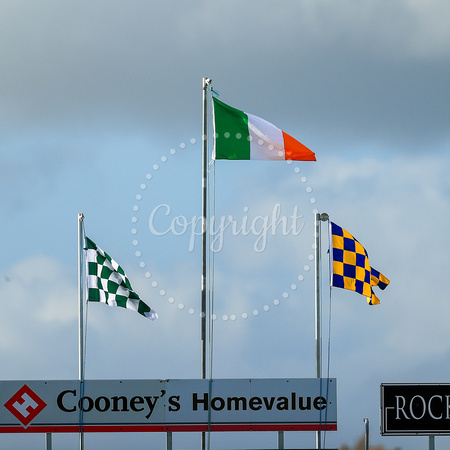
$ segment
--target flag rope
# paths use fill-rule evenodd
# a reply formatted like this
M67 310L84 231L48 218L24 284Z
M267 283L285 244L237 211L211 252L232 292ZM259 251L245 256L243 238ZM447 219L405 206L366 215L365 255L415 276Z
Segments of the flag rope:
M85 373L86 365L87 343L87 332L88 328L87 324L88 316L88 303L85 299L84 306L86 310L85 315L85 320L83 333L84 333L83 357L84 361L83 368L84 368L83 379L80 388L80 402L83 407L83 401L85 390ZM84 416L84 409L82 406L80 409L80 423L83 424ZM84 282L87 283L87 281Z
M88 315L89 303L86 296L84 294L83 298L84 302L83 309L85 311L84 316L85 320L84 321L84 328L83 332L84 334L83 347L83 351L82 355L84 363L83 366L83 379L84 381L86 367L85 369L87 349L87 334L88 328L87 324L88 320ZM84 221L82 226L83 244L83 253L84 257L83 272L84 270L83 276L84 284L83 288L85 293L87 292L87 288L86 265L86 253L87 249L86 244L86 237Z
M331 330L332 308L331 298L332 289L331 291L331 284L328 289L329 295L329 300L328 323L328 329L327 352L327 378L328 380L326 394L327 401L328 401L329 387L330 371L331 349ZM323 443L324 449L326 446L326 442L327 426L326 428L327 420L328 408L326 408L325 413L325 427L323 439ZM329 249L330 247L330 241L329 243ZM330 256L330 252L329 253Z
M332 287L330 282L328 288L328 297L329 302L328 313L328 325L327 348L327 371L326 378L327 380L326 397L328 403L329 387L330 372L331 350L331 333L332 311ZM328 264L329 268L330 278L331 279L332 268L331 247L332 238L331 237L331 232L327 233L328 237L328 256L329 260ZM325 449L326 445L327 426L328 418L328 408L326 408L325 413L324 423L323 440L323 446ZM323 268L321 266L320 270ZM322 289L319 291L322 292ZM320 278L323 279L323 277ZM322 302L319 303L322 304Z
M214 302L215 280L215 252L213 251L210 220L207 221L208 236L208 290L209 322L208 344L209 346L209 378L213 379L213 366L214 322ZM208 205L208 219L213 216L215 219L216 209L216 178L215 165L212 159L208 169L208 174L213 176L211 177L212 187L212 196L207 197L211 199ZM208 190L210 187L208 182L208 184Z
M212 399L212 394L213 366L214 360L214 301L215 279L215 252L213 251L211 231L210 216L215 218L216 210L216 176L214 160L211 157L207 171L208 178L207 187L208 192L212 187L212 196L208 195L208 203L207 207L208 211L207 223L206 224L208 236L208 287L207 291L208 301L208 344L209 350L208 354L209 358L208 365L208 398ZM208 414L207 449L210 450L211 446L211 407L209 401L208 406Z

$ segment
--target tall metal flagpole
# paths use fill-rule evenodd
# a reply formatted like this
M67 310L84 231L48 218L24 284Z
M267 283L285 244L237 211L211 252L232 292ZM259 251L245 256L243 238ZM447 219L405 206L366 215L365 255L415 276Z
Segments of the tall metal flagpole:
M203 144L202 171L203 175L202 180L202 267L201 290L201 348L202 352L201 365L201 375L202 379L206 379L206 331L207 319L206 315L207 301L207 293L206 289L207 275L207 201L207 181L208 159L208 130L207 107L207 89L211 82L211 78L203 78L203 117L202 136Z
M84 248L83 224L84 216L81 212L78 216L78 247L79 251L78 260L78 276L79 280L78 291L79 313L79 371L80 391L81 393L81 387L84 382L84 305L84 291L83 268L83 246ZM80 450L84 450L84 435L82 427L82 423L80 420L79 447ZM79 418L83 418L81 414Z
M207 370L206 372L207 362L206 336L207 320L207 263L207 229L208 225L207 220L207 205L208 201L207 197L208 171L208 143L207 92L208 88L211 84L212 79L204 77L202 81L203 91L203 117L202 136L203 144L202 169L203 173L202 184L202 267L201 290L201 378L206 380ZM202 431L201 442L201 449L204 450L206 447L206 434Z
M321 249L321 221L328 221L329 217L326 213L321 214L319 213L315 213L315 268L315 332L316 354L316 378L322 378L321 355L321 320L320 289L320 271ZM316 449L321 449L321 432L320 429L316 433Z

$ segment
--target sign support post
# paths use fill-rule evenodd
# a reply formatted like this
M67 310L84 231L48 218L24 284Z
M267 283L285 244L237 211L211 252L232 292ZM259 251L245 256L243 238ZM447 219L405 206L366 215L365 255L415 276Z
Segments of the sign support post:
M429 436L429 450L435 450L435 436L433 435L431 436Z
M170 431L166 432L166 450L172 450L172 433L173 432Z
M365 450L369 450L369 420L368 418L364 418L365 428Z
M280 450L284 449L284 432L282 431L278 431L278 450Z
M50 433L46 433L45 440L45 442L46 450L52 450L52 434Z

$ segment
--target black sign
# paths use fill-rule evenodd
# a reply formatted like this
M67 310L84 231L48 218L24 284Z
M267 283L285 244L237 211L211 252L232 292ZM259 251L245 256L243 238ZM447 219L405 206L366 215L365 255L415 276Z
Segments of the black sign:
M450 435L450 384L381 384L381 435Z

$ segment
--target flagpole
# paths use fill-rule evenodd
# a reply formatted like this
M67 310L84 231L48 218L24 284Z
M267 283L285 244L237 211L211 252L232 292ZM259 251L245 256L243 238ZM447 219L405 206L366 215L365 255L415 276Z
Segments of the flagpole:
M316 378L322 378L321 351L321 317L320 286L321 246L321 221L329 221L329 216L325 213L321 214L317 212L314 216L315 231L314 236L315 234L315 333L316 355ZM321 449L321 432L320 429L316 432L316 449Z
M321 258L320 245L321 240L320 231L320 213L315 213L315 283L315 333L316 355L316 377L321 379L321 331L320 308L320 256Z
M78 329L79 337L79 372L80 390L81 392L81 387L84 381L84 331L84 291L83 268L83 243L84 239L83 232L83 226L84 216L81 212L78 216L78 276L79 280L78 291L79 313L79 331ZM84 435L82 429L82 421L80 421L79 446L80 450L84 450ZM81 414L79 418L83 418Z
M203 107L202 142L203 140L202 165L202 171L203 175L202 182L202 266L201 289L201 378L206 380L207 354L206 344L207 312L207 248L207 229L208 225L207 220L207 208L208 200L207 196L208 178L208 141L207 92L212 80L203 76L202 83ZM201 441L201 449L204 450L206 447L206 437L205 432L202 432Z

